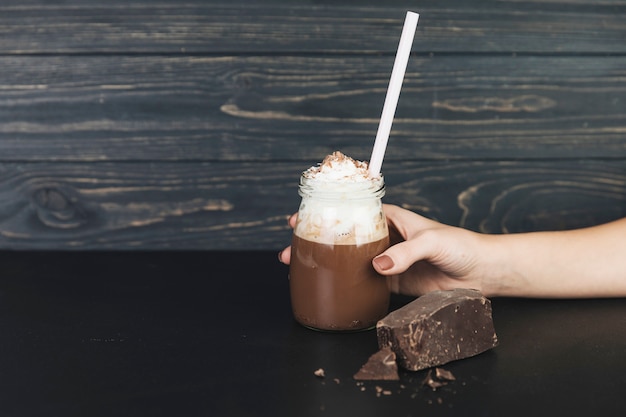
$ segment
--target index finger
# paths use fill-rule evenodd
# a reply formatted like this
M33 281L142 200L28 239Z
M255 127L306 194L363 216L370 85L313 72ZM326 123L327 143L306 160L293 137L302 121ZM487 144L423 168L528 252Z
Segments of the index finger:
M422 230L439 225L437 222L426 218L411 211L395 205L387 204L383 204L383 208L390 230L390 236L395 232L405 240L410 238L414 232Z

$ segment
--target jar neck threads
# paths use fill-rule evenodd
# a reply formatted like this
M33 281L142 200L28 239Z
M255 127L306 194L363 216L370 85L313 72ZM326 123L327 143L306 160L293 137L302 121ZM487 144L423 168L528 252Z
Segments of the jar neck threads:
M303 175L300 177L299 190L299 195L304 198L329 199L351 200L374 199L381 199L385 194L385 188L384 179L382 176L365 181L320 181Z

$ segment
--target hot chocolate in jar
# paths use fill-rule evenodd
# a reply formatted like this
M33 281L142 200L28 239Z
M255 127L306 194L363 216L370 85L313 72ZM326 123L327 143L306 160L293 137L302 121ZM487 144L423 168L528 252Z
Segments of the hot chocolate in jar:
M319 166L308 168L300 178L299 194L302 198L293 235L290 268L290 287L292 306L295 319L306 327L328 331L354 331L373 328L379 320L387 314L389 305L389 291L385 277L378 274L372 266L372 259L389 247L389 235L386 219L382 210L382 198L385 192L383 176L371 177L368 173L367 164L348 157L338 151L325 158Z

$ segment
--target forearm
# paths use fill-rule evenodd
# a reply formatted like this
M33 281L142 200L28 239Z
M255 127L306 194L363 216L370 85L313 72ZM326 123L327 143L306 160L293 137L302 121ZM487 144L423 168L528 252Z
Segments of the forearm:
M507 296L542 297L615 297L626 296L626 218L608 224L570 231L484 236L493 256L490 261L493 266L485 282L486 291L494 295Z

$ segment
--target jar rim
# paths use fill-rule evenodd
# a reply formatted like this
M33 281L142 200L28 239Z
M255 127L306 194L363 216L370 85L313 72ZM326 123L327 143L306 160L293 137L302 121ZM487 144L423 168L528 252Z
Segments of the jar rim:
M313 179L302 174L300 178L299 189L299 195L302 197L309 197L333 199L339 198L352 200L374 198L381 198L385 193L385 184L383 175L364 181L322 181Z

